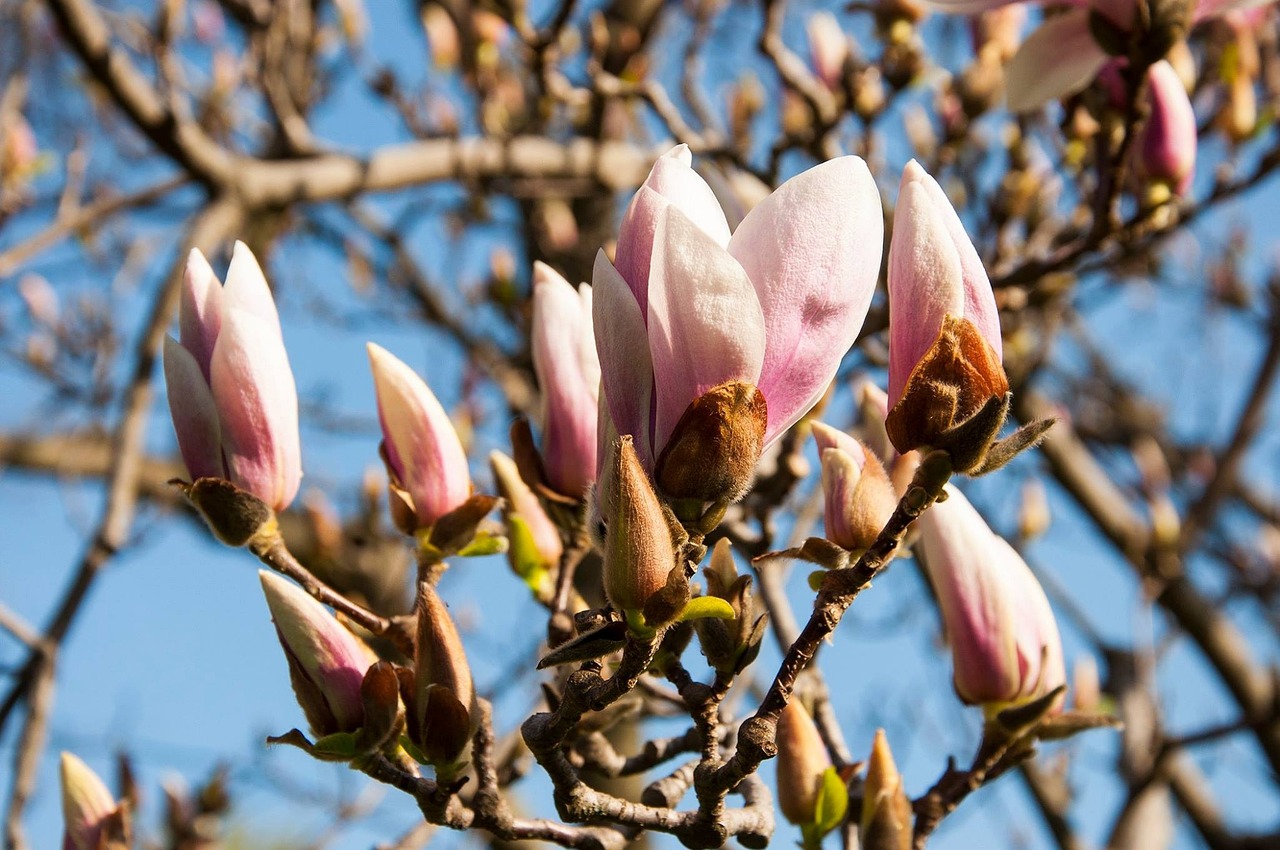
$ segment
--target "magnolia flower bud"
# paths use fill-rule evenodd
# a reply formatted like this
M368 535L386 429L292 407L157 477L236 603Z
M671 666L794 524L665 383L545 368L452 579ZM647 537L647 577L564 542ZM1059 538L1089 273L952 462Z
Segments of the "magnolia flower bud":
M444 604L428 582L420 582L417 606L417 637L411 693L404 695L406 704L410 706L407 722L409 736L429 762L439 770L451 770L462 759L478 718L470 668L456 628Z
M778 718L776 740L778 749L777 762L777 784L779 809L790 822L800 825L815 822L817 798L822 787L824 774L832 764L819 732L810 715L796 699L791 699Z
M1101 689L1099 673L1096 659L1091 655L1084 655L1077 658L1073 668L1072 686L1073 706L1074 710L1085 712L1094 712L1099 710L1101 703Z
M367 348L375 383L386 463L391 482L393 502L399 497L412 512L409 531L433 526L440 517L461 506L471 495L471 481L466 456L454 426L436 398L418 375L404 363L376 344L368 343Z
M911 802L904 792L902 778L896 767L883 729L877 729L870 757L868 761L859 836L863 850L910 850L912 838L912 811Z
M1196 118L1189 98L1180 78L1168 61L1160 60L1148 70L1148 92L1149 114L1142 130L1139 146L1142 170L1149 179L1162 183L1176 195L1186 194L1194 176L1197 148L1197 129Z
M605 596L617 611L642 611L648 602L663 589L676 562L671 532L666 515L636 454L630 436L623 436L611 446L602 484L602 516L606 523L603 572Z
M807 25L811 59L817 76L828 89L837 90L841 88L846 60L849 54L849 42L836 17L831 12L821 11L810 16Z
M534 366L543 395L545 408L542 438L542 458L548 483L559 493L572 498L582 498L594 481L597 465L597 429L600 368L593 331L591 288L584 284L576 291L560 274L541 262L535 262L533 276L533 308L531 343Z
M368 647L347 629L321 604L291 582L271 572L259 571L260 580L281 645L284 650L295 695L314 734L321 737L340 732L354 732L363 725L364 719L361 686L366 672L377 659Z
M220 285L204 256L197 250L191 251L184 276L179 313L180 339L165 338L164 369L170 408L182 455L192 478L225 478L279 512L290 504L298 491L301 475L296 387L284 347L274 301L256 258L242 242L236 243L225 287Z
M767 614L756 615L751 589L752 579L750 575L738 575L728 538L722 538L714 546L709 564L703 572L707 585L707 595L727 601L733 610L734 618L730 620L709 617L696 620L695 627L703 653L710 665L723 675L731 676L739 672L755 659L767 624Z
M824 519L827 539L847 550L856 551L869 548L892 515L897 503L893 485L878 459L852 436L819 422L812 423L814 439L821 457L824 498Z
M948 500L934 504L917 522L920 532L918 549L937 598L954 661L954 686L960 698L970 704L982 704L990 713L1042 697L1066 682L1060 635L1049 602L1028 566L1010 545L992 532L978 513L959 491L948 486Z
M119 808L114 798L102 781L80 758L68 752L62 752L60 762L60 778L65 835L64 840L64 850L98 850L102 846L103 832L108 820Z
M983 264L942 188L913 160L903 173L887 272L890 301L889 411L886 426L894 446L902 453L920 447L945 448L954 455L957 470L966 471L981 460L1004 414L988 428L962 429L992 402L1002 400L1009 388L1001 363L1001 335L994 297Z
M558 565L563 551L563 544L560 533L548 516L536 496L520 476L515 461L496 449L490 455L490 464L499 494L505 499L504 517L509 525L518 522L523 524L538 560L543 567L549 569ZM517 533L511 532L512 544L508 551L508 556L513 559L528 554L520 551L516 541ZM521 568L513 561L519 573Z

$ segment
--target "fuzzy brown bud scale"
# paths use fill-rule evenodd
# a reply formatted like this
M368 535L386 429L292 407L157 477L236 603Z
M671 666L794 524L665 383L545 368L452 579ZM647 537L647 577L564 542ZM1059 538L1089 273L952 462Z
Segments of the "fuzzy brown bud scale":
M963 428L1008 393L1009 385L999 356L974 324L966 319L947 314L936 342L913 369L900 398L888 414L885 427L894 446L901 454L922 447L942 448L965 455L983 455L986 446L958 445L957 436L972 437ZM989 443L1002 420L1002 415L991 431L976 436Z
M768 414L766 398L756 386L742 381L731 381L716 386L698 398L686 409L657 461L656 476L658 486L669 498L728 503L741 498L751 486L756 463L763 449Z
M603 569L605 594L618 611L641 611L667 587L669 576L677 565L669 520L637 456L630 436L624 436L614 443L603 474L602 489L602 515L607 523Z

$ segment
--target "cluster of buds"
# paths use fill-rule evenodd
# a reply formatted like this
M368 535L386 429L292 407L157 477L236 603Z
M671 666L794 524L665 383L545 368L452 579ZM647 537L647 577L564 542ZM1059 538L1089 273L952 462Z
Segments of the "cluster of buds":
M704 571L708 597L724 600L731 608L733 616L730 620L712 617L696 620L695 627L702 651L708 662L726 682L751 664L758 654L768 620L767 613L756 614L752 591L752 576L738 574L729 541L721 538L713 548L709 565Z
M417 626L413 667L400 667L378 659L369 646L302 589L275 574L262 571L260 580L286 658L295 696L317 741L311 742L296 730L271 741L296 745L319 759L349 761L370 752L405 750L422 763L435 766L439 777L452 777L463 764L477 714L470 670L458 633L444 605L428 582L420 582L415 614Z
M692 170L689 150L681 145L660 158L624 215L614 263L600 252L594 268L594 318L607 414L616 433L632 437L639 462L684 520L706 503L726 505L746 493L759 455L819 401L862 325L878 276L882 223L878 191L863 161L852 156L826 162L792 178L754 207L731 236L725 216L710 187Z
M202 507L201 478L228 482L276 512L290 505L299 488L302 472L296 388L283 343L279 319L270 290L255 257L245 244L237 242L223 287L200 250L193 250L188 258L181 291L178 341L167 336L164 349L164 369L170 408L181 454L195 485L188 494ZM206 507L204 512L216 534L224 524ZM245 543L220 535L226 543Z

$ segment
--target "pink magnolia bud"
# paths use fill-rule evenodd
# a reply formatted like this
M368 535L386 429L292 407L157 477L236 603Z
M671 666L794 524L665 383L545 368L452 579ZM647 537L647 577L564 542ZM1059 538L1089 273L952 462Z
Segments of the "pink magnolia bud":
M888 434L900 452L936 443L948 430L972 417L993 397L1003 397L1009 387L1000 363L1002 347L998 316L991 285L978 254L940 185L914 160L907 165L901 182L888 267L888 287L890 302L889 403Z
M321 604L288 580L268 571L260 571L259 576L269 609L288 663L290 677L296 697L314 734L321 737L339 732L354 732L363 725L364 717L361 688L365 674L377 659L371 651Z
M863 161L847 156L819 165L790 180L753 208L732 236L712 190L692 169L690 151L681 145L660 158L626 212L619 235L616 265L600 253L594 269L594 321L607 409L618 434L634 436L636 452L646 470L654 469L690 405L714 389L722 392L721 400L703 407L742 411L755 407L752 390L762 393L767 420L747 466L819 400L860 328L876 282L882 226L878 192ZM709 457L704 462L714 469L720 461Z
M894 511L897 501L891 481L877 458L854 438L843 432L819 422L812 424L814 439L820 454L825 505L824 519L827 539L847 550L855 551L869 548Z
M1149 113L1139 141L1139 147L1143 173L1150 179L1166 184L1175 194L1182 195L1189 189L1194 175L1197 150L1197 127L1195 114L1186 91L1177 73L1169 62L1162 60L1152 65L1148 72L1148 91Z
M1045 593L1022 558L1008 543L994 533L960 492L948 486L949 499L934 505L919 519L919 551L936 594L953 656L955 689L963 701L995 710L1039 698L1066 681L1059 631Z
M815 821L817 798L823 782L823 775L832 764L820 734L810 715L796 699L791 699L781 713L777 722L776 741L778 749L777 764L777 784L779 809L790 822L800 825Z
M591 288L584 284L576 291L560 274L541 262L535 262L533 276L532 357L545 404L542 455L548 483L560 493L575 498L582 497L595 480L600 366L593 333Z
M164 366L170 408L181 452L192 477L224 478L256 496L277 512L286 508L295 497L302 479L296 386L284 347L274 301L256 258L242 242L236 243L225 286L221 286L202 254L194 249L188 259L180 302L180 340L165 339Z
M100 847L106 820L118 810L118 804L100 778L78 757L68 752L62 752L60 762L60 778L64 824L65 828L64 850L96 850Z
M817 76L827 88L834 90L841 88L844 75L844 66L849 54L849 41L835 15L826 11L820 11L810 16L807 25L811 60Z
M429 528L443 515L459 507L470 497L472 486L466 456L456 431L447 414L425 383L410 367L376 344L368 342L367 349L375 384L386 459L393 485L408 495L418 528Z

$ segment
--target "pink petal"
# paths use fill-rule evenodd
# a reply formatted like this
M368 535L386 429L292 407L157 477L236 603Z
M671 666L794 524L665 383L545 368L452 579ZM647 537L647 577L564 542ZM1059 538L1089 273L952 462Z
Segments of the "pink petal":
M209 377L209 369L214 347L221 325L222 287L205 257L199 250L193 248L188 257L181 292L179 311L179 338L182 346L195 358L207 383Z
M237 241L234 246L232 260L228 270L223 295L223 311L238 309L258 317L264 322L264 327L271 329L277 337L281 336L279 317L273 297L256 257L244 243Z
M691 167L691 153L686 145L678 145L656 161L648 177L628 207L621 224L615 256L615 267L632 289L643 313L647 318L648 284L653 246L659 214L667 206L673 204L679 208L722 247L728 244L730 235L727 221L712 189Z
M866 463L866 457L862 445L852 436L845 432L818 421L812 421L811 426L813 438L820 456L828 449L837 449L849 455L857 464L859 469Z
M866 460L837 448L820 449L821 480L824 496L824 528L827 539L849 550L856 546L855 533L849 522L851 514L849 507L853 499L862 475L862 462Z
M212 360L210 385L219 416L224 451L231 481L262 499L278 512L290 504L299 489L301 474L297 394L293 376L278 328L259 316L240 309L226 309Z
M1196 4L1194 14L1194 23L1218 17L1233 11L1243 11L1256 10L1273 4L1276 0L1200 0Z
M888 265L888 287L891 314L890 327L889 404L895 406L913 369L936 340L946 315L963 316L965 303L960 255L952 238L944 215L923 183L909 179L906 172L894 216L894 226Z
M560 274L538 261L534 266L532 341L532 356L545 404L542 453L550 483L561 493L572 496L583 494L594 480L596 464L596 431L600 370L592 333L589 288L581 296Z
M466 456L453 424L435 396L416 372L389 352L373 343L367 343L367 349L375 382L379 412L386 446L399 465L402 484L412 497L418 521L425 527L433 525L440 516L461 506L471 495L471 480Z
M166 335L164 346L163 363L169 406L180 451L192 479L207 477L224 478L226 473L223 464L218 415L210 388L195 358L181 344Z
M1024 41L1018 52L1006 67L1006 95L1009 109L1015 113L1035 110L1053 100L1059 99L1084 89L1095 77L1108 60L1108 56L1098 45L1089 28L1089 8L1071 10L1044 22Z
M786 182L748 214L731 239L729 251L742 265L754 285L763 311L767 346L758 383L768 402L767 447L820 400L860 330L878 280L883 237L883 217L879 193L865 163L857 157L841 157L812 168Z
M598 251L593 272L593 322L605 403L617 435L633 435L638 457L646 470L651 470L656 459L651 438L651 416L654 372L643 314L630 288L603 252ZM604 452L599 452L598 462L603 462Z
M670 205L660 216L654 246L649 293L649 340L657 399L654 441L655 455L659 454L690 403L712 388L729 380L741 380L758 385L765 348L765 319L755 290L742 265L678 208Z

